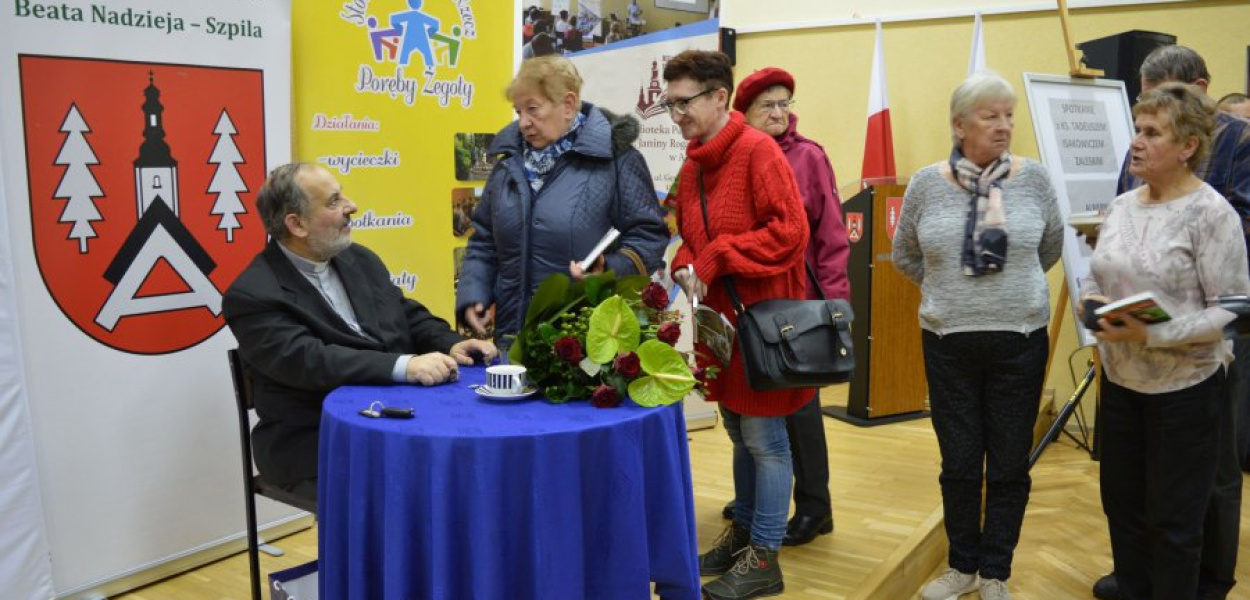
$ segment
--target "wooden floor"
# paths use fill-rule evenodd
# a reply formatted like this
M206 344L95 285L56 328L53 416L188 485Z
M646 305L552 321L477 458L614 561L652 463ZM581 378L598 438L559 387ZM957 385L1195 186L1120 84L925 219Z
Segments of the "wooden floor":
M807 546L784 549L780 559L786 576L786 592L782 597L795 600L825 600L846 598L939 507L937 445L928 419L860 429L831 419L824 420L829 441L836 530L832 535L822 536ZM1109 542L1098 496L1098 465L1065 439L1049 448L1035 469L1033 490L1010 585L1015 598L1042 600L1088 599L1091 582L1110 569ZM722 427L690 433L696 516L700 547L705 549L727 523L720 518L720 508L731 498L730 445ZM120 600L250 600L246 555L240 554L121 596ZM280 558L261 556L264 573L305 563L316 558L315 527L277 542L288 554ZM1235 600L1250 600L1250 552L1242 552L1237 579L1245 583L1228 598ZM826 392L825 404L844 402L845 389L832 388ZM1243 506L1243 539L1250 539L1250 512Z

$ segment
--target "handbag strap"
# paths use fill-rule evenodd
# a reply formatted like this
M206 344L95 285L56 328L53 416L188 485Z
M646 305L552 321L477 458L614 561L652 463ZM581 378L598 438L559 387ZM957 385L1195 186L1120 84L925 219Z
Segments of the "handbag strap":
M705 234L710 242L713 238L708 215L707 202L702 169L697 169L699 190L702 213L705 226ZM724 279L732 302L737 313L745 312L745 308L736 289L732 275L727 275ZM826 298L814 271L809 263L804 259L805 270L812 281L815 289L820 299L825 300Z

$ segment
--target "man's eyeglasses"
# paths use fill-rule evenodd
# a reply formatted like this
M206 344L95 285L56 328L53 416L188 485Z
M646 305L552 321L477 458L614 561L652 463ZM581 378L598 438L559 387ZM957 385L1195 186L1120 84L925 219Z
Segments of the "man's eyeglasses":
M689 103L700 97L715 91L715 88L709 88L699 93L684 99L671 100L663 102L660 105L663 109L671 113L675 112L679 115L685 115L689 108Z
M766 102L759 105L758 109L761 114L770 114L775 110L779 109L784 113L789 112L796 101L792 100L780 100L782 101L770 102Z

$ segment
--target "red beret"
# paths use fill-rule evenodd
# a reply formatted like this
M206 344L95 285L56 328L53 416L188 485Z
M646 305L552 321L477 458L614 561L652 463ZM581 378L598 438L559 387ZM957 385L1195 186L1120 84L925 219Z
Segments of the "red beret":
M756 71L748 76L739 84L736 96L733 103L733 108L740 112L745 112L757 96L773 86L780 85L786 87L793 95L795 87L794 77L783 69L771 67Z

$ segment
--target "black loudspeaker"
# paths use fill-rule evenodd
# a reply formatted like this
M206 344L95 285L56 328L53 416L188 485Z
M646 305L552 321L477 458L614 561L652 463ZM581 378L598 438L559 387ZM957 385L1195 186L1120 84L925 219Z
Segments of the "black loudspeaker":
M1146 57L1155 49L1161 46L1174 45L1177 41L1176 36L1164 33L1135 30L1080 43L1076 46L1084 52L1086 66L1104 70L1106 79L1116 79L1124 82L1130 103L1134 103L1141 90L1139 70Z
M736 30L732 28L720 28L720 51L727 55L731 66L736 65Z

